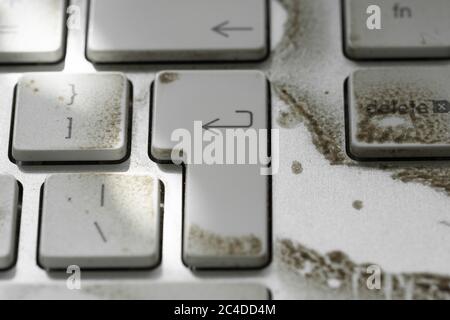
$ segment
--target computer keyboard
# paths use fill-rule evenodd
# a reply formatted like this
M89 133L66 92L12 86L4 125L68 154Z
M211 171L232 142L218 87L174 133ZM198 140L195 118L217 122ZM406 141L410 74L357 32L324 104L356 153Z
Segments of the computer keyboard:
M70 298L137 299L350 299L398 299L450 298L450 217L448 209L450 191L449 142L450 21L448 1L340 0L132 0L0 0L0 146L0 292L0 299ZM379 275L381 288L369 282Z

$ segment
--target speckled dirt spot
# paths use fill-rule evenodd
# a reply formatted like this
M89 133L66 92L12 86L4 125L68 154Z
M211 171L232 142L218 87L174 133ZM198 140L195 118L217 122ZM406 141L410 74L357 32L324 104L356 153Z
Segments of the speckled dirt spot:
M41 90L35 86L36 82L36 81L32 79L30 80L25 82L25 88L27 88L31 90L34 94L36 94Z
M87 138L86 145L81 145L80 148L85 150L94 149L107 149L116 148L122 141L122 133L128 126L127 115L122 114L123 95L128 93L124 82L111 79L107 87L110 90L98 94L99 104L101 104L101 108L96 108L91 117L90 122L85 130Z
M303 172L303 168L301 163L298 161L293 161L291 167L292 172L297 175L302 173Z
M291 272L298 276L313 282L329 290L334 291L339 290L350 297L364 299L370 298L381 299L389 297L395 299L450 299L450 278L427 274L390 274L381 270L381 280L382 288L370 290L367 285L369 278L373 273L368 273L366 268L374 264L370 263L356 264L345 254L339 251L334 251L323 255L300 244L296 244L292 241L287 239L277 240L277 248L276 253L282 266ZM386 289L388 281L391 281L392 287L391 291Z
M363 203L364 202L360 200L357 200L353 201L352 205L354 209L358 210L362 210L364 205Z
M188 238L189 248L190 252L199 252L206 255L235 256L250 256L260 254L262 250L262 241L254 235L249 235L237 237L225 236L219 235L215 233L207 231L196 225L192 225L189 229L189 234Z
M179 78L179 74L174 72L164 72L166 73L162 73L159 77L159 82L163 84L169 84L173 82L178 80Z

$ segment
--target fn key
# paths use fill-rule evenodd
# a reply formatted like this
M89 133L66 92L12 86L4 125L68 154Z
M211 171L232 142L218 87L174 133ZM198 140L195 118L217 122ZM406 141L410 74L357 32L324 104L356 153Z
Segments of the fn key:
M345 22L345 49L348 56L354 59L378 59L401 58L450 58L450 21L449 17L450 7L450 0L410 0L406 1L390 0L344 0Z

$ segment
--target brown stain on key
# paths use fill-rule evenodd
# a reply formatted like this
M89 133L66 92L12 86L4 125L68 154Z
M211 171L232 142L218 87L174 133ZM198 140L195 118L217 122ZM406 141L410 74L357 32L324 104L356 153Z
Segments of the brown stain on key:
M260 254L262 251L262 241L257 237L253 235L235 236L225 236L212 232L203 229L197 225L192 225L189 229L188 240L189 250L203 254L208 254L224 256L248 256Z
M39 93L39 88L34 85L36 85L36 81L34 79L30 79L30 80L25 82L25 87L29 89L35 94Z
M179 74L174 72L165 72L159 75L159 82L163 84L169 84L178 80L179 78Z

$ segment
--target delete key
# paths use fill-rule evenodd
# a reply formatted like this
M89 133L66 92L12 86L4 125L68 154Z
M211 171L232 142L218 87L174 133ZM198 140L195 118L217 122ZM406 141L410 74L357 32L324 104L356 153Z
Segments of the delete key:
M360 70L353 73L350 77L346 86L347 150L349 156L357 160L421 160L450 158L450 71L443 68L419 67L417 68L395 68Z

